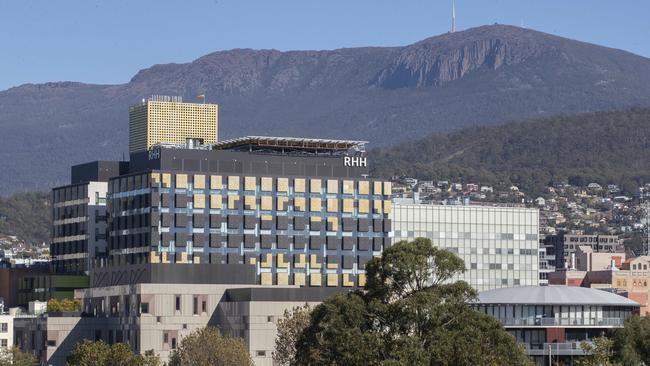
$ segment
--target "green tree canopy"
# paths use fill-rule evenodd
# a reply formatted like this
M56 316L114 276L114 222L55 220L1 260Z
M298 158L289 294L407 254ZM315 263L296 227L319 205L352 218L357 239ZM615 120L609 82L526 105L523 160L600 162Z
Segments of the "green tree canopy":
M147 351L144 355L134 354L128 344L124 343L117 343L109 345L102 341L95 341L85 340L76 344L66 363L67 366L160 366L161 362L158 356L154 355L152 351Z
M18 347L15 346L10 348L0 348L0 366L33 366L37 365L37 359L31 354L24 352Z
M525 365L531 364L523 348L495 319L471 308L470 302L476 298L476 293L465 281L451 282L453 278L464 271L463 261L452 253L434 247L428 239L419 238L411 242L401 241L383 252L381 258L375 258L366 265L367 281L364 290L330 297L312 311L310 323L301 334L296 345L297 350L293 364L310 365Z
M54 298L47 301L47 311L50 312L74 311L81 311L81 304L80 300L76 299L71 299L69 298L59 299Z
M312 308L310 305L306 304L302 306L297 306L290 310L285 310L283 317L278 320L277 325L277 335L275 343L275 349L273 353L273 358L276 363L283 365L289 365L295 363L296 347L296 343L301 333L310 324L310 316Z
M650 318L647 316L642 317L638 316L632 316L626 320L623 328L616 329L613 333L613 348L616 358L626 365L650 365Z
M240 366L254 365L243 339L225 336L216 328L212 327L201 328L182 338L178 348L173 352L170 358L169 366L184 366L188 365L197 366Z

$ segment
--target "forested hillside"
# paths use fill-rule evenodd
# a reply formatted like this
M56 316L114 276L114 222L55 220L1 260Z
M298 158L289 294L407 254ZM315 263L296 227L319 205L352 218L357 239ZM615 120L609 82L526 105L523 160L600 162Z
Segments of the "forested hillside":
M50 206L50 199L49 194L40 192L36 193L18 193L8 197L0 197L0 234L15 236L31 245L37 245L50 242L50 221L51 217Z
M407 175L423 179L449 179L467 182L515 184L531 193L539 192L550 183L566 181L573 184L584 185L592 181L604 184L617 183L628 193L635 193L639 184L650 181L650 109L638 109L624 111L604 112L562 116L490 127L470 127L448 134L435 134L425 138L400 144L393 147L371 150L373 174L379 176Z

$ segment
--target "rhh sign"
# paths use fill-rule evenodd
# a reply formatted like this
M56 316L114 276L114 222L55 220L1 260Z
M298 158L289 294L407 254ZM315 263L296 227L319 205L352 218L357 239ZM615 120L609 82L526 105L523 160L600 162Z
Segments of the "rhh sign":
M367 166L367 162L366 157L346 157L348 156L344 157L344 166L349 167L365 167Z

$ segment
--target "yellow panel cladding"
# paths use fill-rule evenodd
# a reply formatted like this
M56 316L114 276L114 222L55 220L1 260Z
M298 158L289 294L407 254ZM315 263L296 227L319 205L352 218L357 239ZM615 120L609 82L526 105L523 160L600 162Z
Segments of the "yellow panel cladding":
M369 194L369 182L367 181L360 181L358 182L359 188L359 194L361 194L365 195Z
M273 179L269 177L262 177L261 180L261 190L265 192L269 192L272 191L272 186Z
M167 252L162 252L161 255L161 263L169 263L168 254Z
M338 212L338 199L327 199L327 211L330 212L335 213L333 212Z
M193 208L195 208L200 209L205 208L205 195L203 194L194 194L193 199Z
M327 217L327 230L330 231L337 231L338 229L338 218L336 217Z
M310 211L315 212L320 212L321 208L321 199L319 198L311 198L310 201Z
M382 182L380 181L374 181L373 184L373 195L381 195L382 193Z
M327 286L330 287L334 287L338 286L338 274L330 273L331 274L327 274Z
M310 182L310 192L313 193L320 193L321 191L321 179L311 179Z
M350 274L346 273L345 272L342 276L342 283L344 287L352 287L354 286L354 282L350 280Z
M354 210L354 200L352 199L343 199L343 212L348 213L352 213Z
M304 193L305 191L305 179L303 178L298 178L294 179L294 191L297 192Z
M217 142L218 116L218 106L214 104L192 103L187 103L168 101L160 101L150 100L144 103L129 107L129 151L133 152L146 150L153 145L161 143L178 144L185 144L188 138L202 139L205 144L212 144Z
M182 252L181 251L179 261L178 259L177 263L188 263L188 256L186 252Z
M336 180L327 180L327 193L332 194L337 194L338 192L338 181Z
M200 256L196 255L192 257L193 261L192 263L196 264L200 264Z
M338 263L327 263L327 269L337 269L338 267Z
M210 189L218 190L222 189L222 178L223 177L219 176L212 175L210 178Z
M272 266L272 254L270 253L264 253L266 254L261 254L261 267L264 268L271 268Z
M280 253L281 254L277 254L277 267L280 268L288 268L289 264L285 259L284 254Z
M286 211L288 207L288 197L279 196L278 198L277 196L277 208L275 208L279 211Z
M277 191L280 192L288 192L289 188L289 179L287 178L278 178L277 181Z
M272 273L268 272L263 272L260 274L261 280L261 284L269 286L272 285Z
M247 177L249 176L245 177L244 189L247 191L255 191L256 189L256 178L254 177Z
M170 188L171 186L171 174L169 173L163 173L162 176L162 187L165 188Z
M305 278L305 273L296 273L292 276L294 276L294 285L299 286L305 286L306 283Z
M229 195L228 198L228 208L231 209L237 209L238 202L240 197L238 196L233 195Z
M194 175L193 185L194 189L205 189L205 175Z
M228 189L231 190L239 190L240 186L240 177L238 176L229 176L228 179Z
M296 197L294 200L294 210L297 211L305 211L305 205L306 207L305 198L303 197Z
M221 209L222 207L222 196L213 194L214 195L210 195L210 208L213 209Z
M244 196L245 200L244 202L246 211L247 210L255 210L256 208L256 197L254 196Z
M261 199L261 209L264 210L272 210L273 204L273 197L269 196L262 196Z
M358 201L359 209L359 213L369 213L369 200L365 199L361 199Z
M377 214L381 213L382 207L382 200L373 200L373 213Z
M271 221L273 220L273 216L271 215L261 215L261 219L264 221Z
M249 264L254 265L257 263L257 259L256 257L252 257L250 258L249 259Z
M289 274L285 272L279 272L281 273L277 273L277 285L288 285L289 283Z
M317 273L313 273L309 275L310 279L310 286L312 286L316 287L321 286L321 280L322 282L321 275L322 274Z
M320 269L321 267L321 263L318 262L317 256L312 254L311 256L310 254L310 269Z
M384 200L383 208L384 210L384 214L387 215L391 213L392 209L392 202L389 200Z
M353 194L354 192L354 182L349 180L344 180L343 183L343 194Z
M392 183L390 182L384 182L383 187L384 185L383 194L387 196L388 196L392 194Z
M176 174L175 178L176 180L175 184L176 188L179 188L183 189L187 188L187 174Z
M157 253L156 251L151 251L149 257L149 263L156 264L156 263L160 263L160 257Z
M159 187L161 182L160 177L160 173L155 172L150 174L150 186L153 187Z
M366 282L366 275L365 273L362 273L358 274L358 285L361 287L365 286Z
M306 268L306 255L304 254L299 254L294 257L298 259L294 262L294 267L297 268Z

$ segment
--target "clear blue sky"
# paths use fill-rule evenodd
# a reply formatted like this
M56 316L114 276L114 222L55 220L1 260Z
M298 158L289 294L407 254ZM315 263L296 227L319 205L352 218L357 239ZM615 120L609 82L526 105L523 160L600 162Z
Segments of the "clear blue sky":
M339 48L343 47L404 45L434 35L446 32L450 27L451 0L205 0L198 1L132 0L0 0L0 90L26 83L67 80L110 84L127 82L138 70L158 63L187 62L213 51L235 48L273 48L282 50ZM462 29L496 22L523 26L562 36L622 49L650 58L650 20L650 0L457 0L457 29Z

